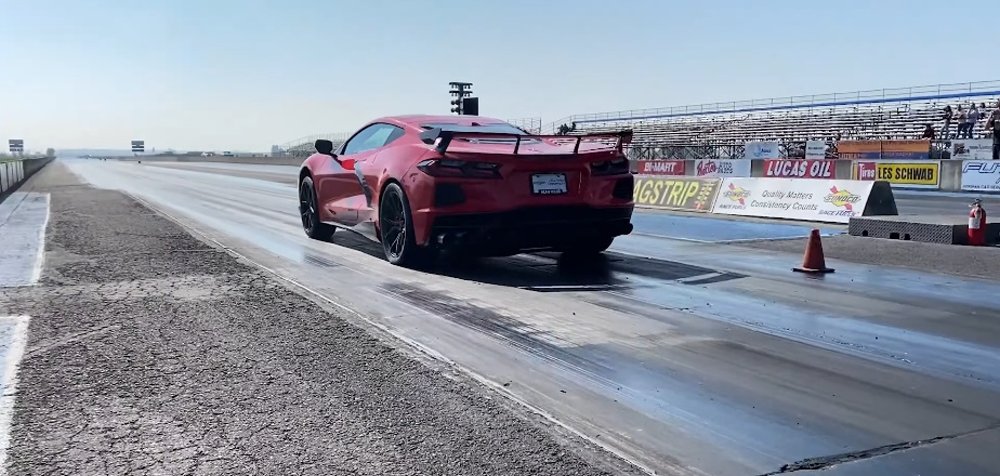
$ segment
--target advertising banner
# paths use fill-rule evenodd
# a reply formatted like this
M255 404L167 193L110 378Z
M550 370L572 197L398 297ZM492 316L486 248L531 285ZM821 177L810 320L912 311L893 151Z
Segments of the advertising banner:
M961 185L962 191L971 191L1000 192L1000 161L987 161L973 160L963 162Z
M850 160L859 160L863 159L876 160L881 158L882 146L881 141L873 140L867 141L838 141L836 144L839 159Z
M895 185L913 188L925 188L938 189L940 181L940 161L904 162L882 161L859 161L854 164L853 178L859 180L883 180Z
M668 175L681 176L685 175L685 161L681 160L640 160L638 163L638 170L637 174L642 175Z
M704 177L751 177L751 161L747 160L715 159L703 159L695 161L696 175Z
M727 178L722 180L719 194L712 213L732 215L778 218L835 223L848 223L851 217L862 217L874 182L847 180L788 179L766 178Z
M780 146L779 142L769 141L752 141L745 144L743 159L777 159L781 158L780 153Z
M992 139L953 139L951 146L951 159L968 160L992 160Z
M805 159L810 160L822 160L826 158L827 145L825 141L807 141L805 151Z
M794 159L792 160L766 160L764 163L764 177L771 177L796 178L821 178L826 179L835 178L836 172L836 161L832 160L806 160Z
M711 212L721 179L713 178L680 177L676 178L643 177L635 177L634 198L636 205L657 208L703 212Z
M929 159L930 147L930 141L925 139L923 140L886 140L882 141L882 154L881 158L885 160L925 160Z

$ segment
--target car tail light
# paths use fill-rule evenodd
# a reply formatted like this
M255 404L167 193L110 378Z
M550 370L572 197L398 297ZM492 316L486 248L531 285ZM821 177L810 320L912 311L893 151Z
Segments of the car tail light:
M633 200L634 188L634 176L629 176L619 179L616 183L612 193L613 198L627 200Z
M591 164L591 175L617 175L627 173L629 172L629 160L623 156L608 161L592 162Z
M501 178L500 171L501 164L483 162L469 161L450 159L428 159L417 164L418 169L427 174L436 177L457 177L480 178Z

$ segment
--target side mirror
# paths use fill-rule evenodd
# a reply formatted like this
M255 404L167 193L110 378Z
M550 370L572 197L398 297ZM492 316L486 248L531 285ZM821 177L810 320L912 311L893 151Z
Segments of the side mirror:
M333 153L333 145L332 141L324 139L317 139L314 144L314 146L318 153L331 156L335 158L336 157Z

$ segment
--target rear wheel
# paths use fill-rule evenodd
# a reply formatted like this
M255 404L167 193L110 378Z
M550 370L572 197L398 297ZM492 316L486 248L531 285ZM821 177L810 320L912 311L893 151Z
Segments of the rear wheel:
M564 254L574 257L579 257L597 255L607 250L613 242L614 236L608 236L606 237L592 238L583 240L563 250Z
M386 258L391 264L410 267L425 264L431 257L431 251L416 244L411 211L406 195L402 188L396 183L390 183L385 188L379 202L379 226L381 233L381 240Z
M315 190L311 177L306 176L302 179L299 189L300 213L303 229L310 238L323 241L330 241L336 229L334 226L322 223L320 221Z

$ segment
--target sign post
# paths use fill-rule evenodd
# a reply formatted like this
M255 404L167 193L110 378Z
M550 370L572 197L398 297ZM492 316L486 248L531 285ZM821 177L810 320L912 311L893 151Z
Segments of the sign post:
M131 149L134 154L137 155L145 152L144 140L131 140Z

